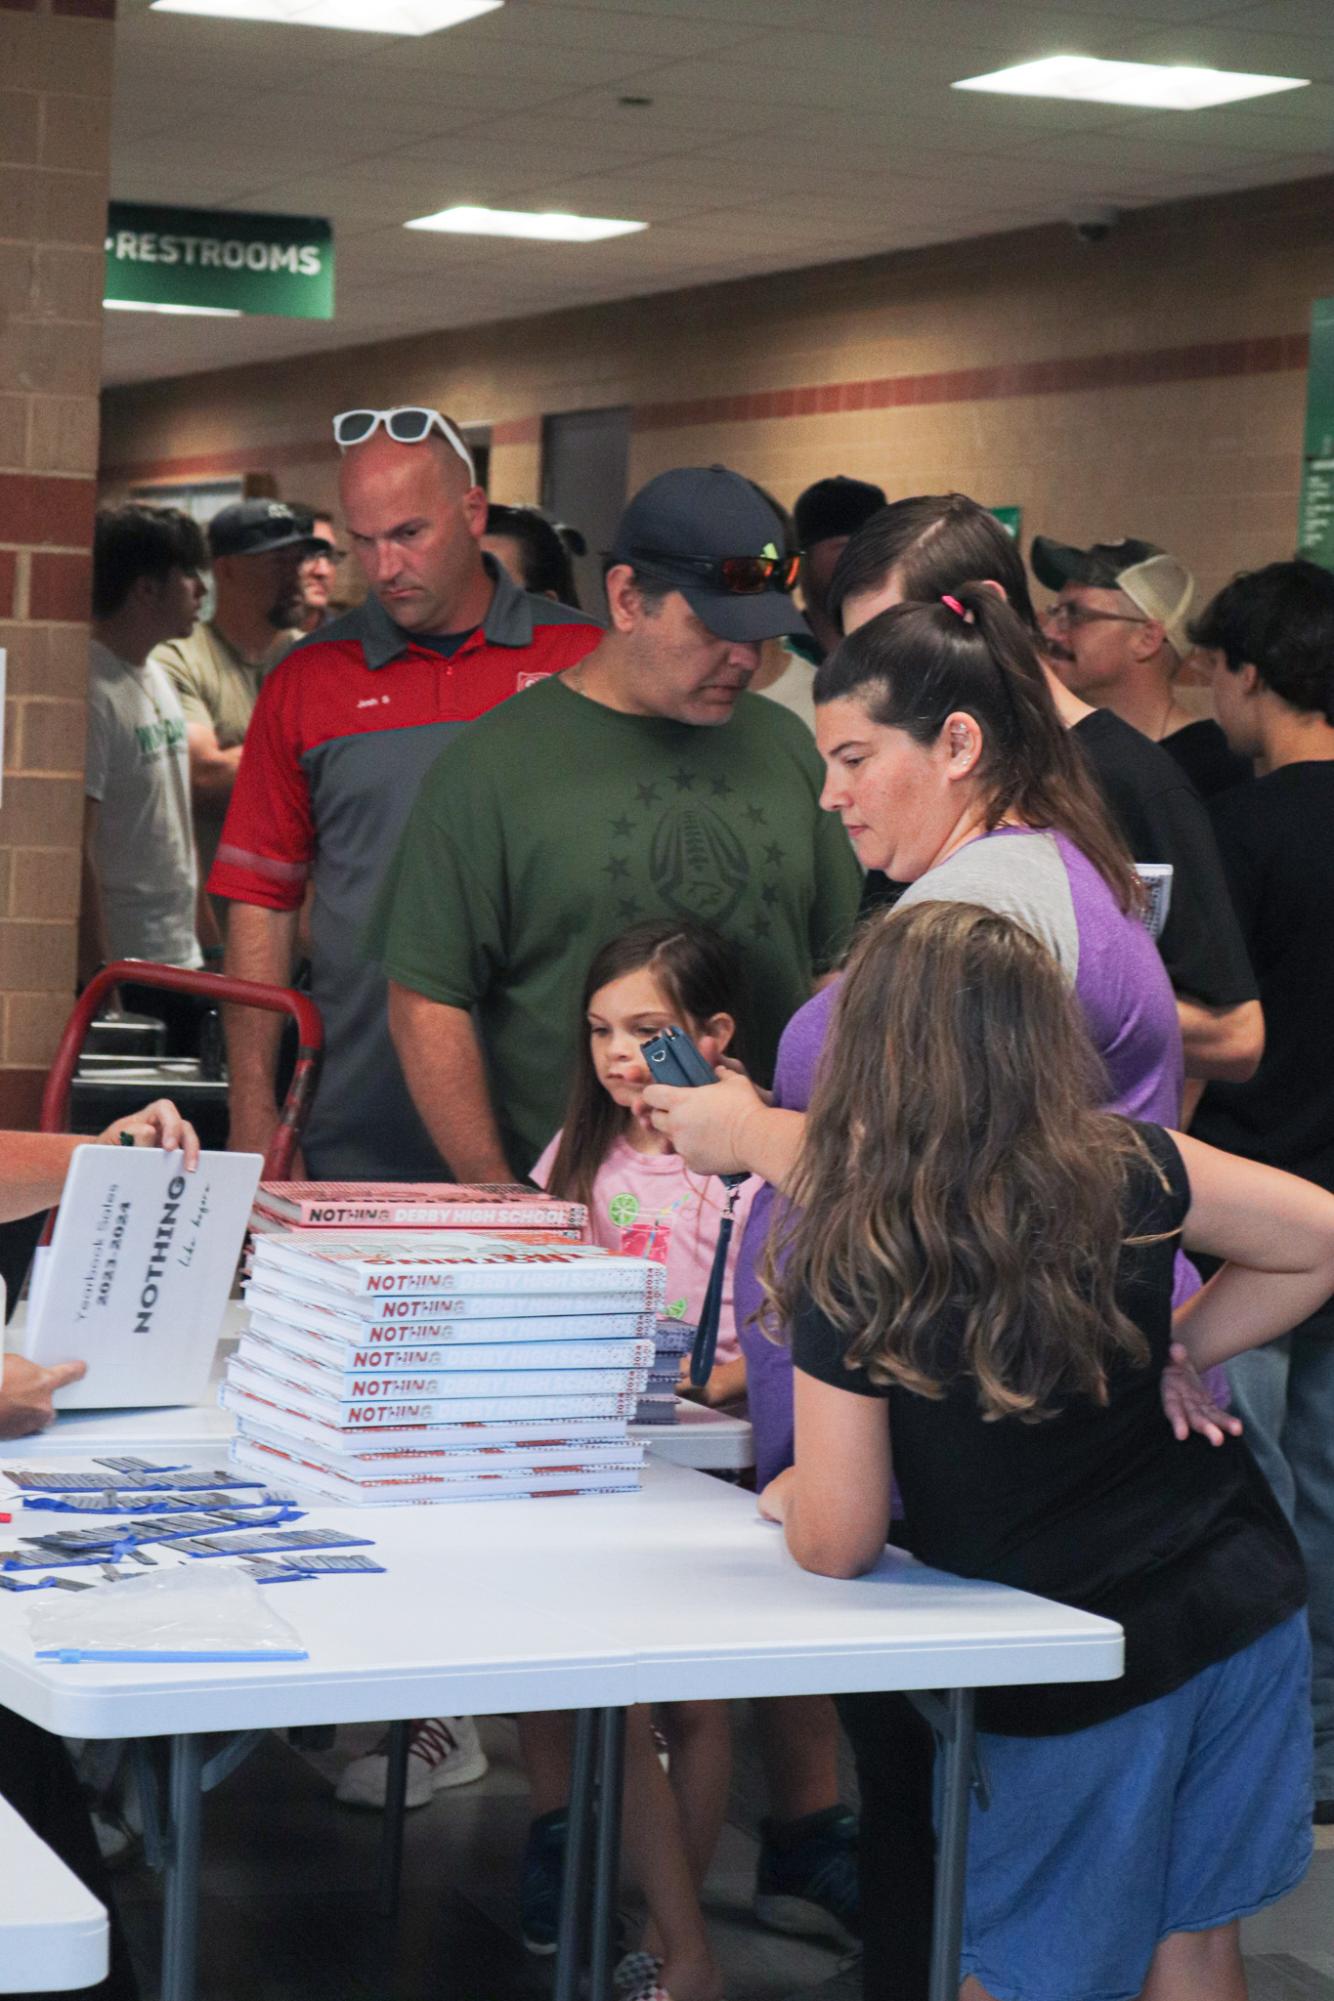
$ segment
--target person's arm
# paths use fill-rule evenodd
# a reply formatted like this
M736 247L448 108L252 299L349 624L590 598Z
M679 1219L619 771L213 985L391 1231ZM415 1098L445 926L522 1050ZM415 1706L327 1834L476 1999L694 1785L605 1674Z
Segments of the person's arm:
M277 1123L275 1077L284 1017L258 1008L232 1005L222 1008L227 1050L229 1081L229 1150L266 1154ZM227 975L283 987L290 983L296 945L298 911L233 902L228 921L224 968Z
M188 1172L197 1168L200 1149L197 1133L169 1100L160 1100L114 1123L96 1137L23 1131L0 1132L0 1223L40 1213L58 1203L73 1155L81 1146L133 1144L182 1151Z
M1179 992L1176 997L1187 1078L1202 1081L1214 1079L1243 1083L1255 1074L1263 1055L1265 1030L1262 1006L1257 999L1229 1007L1210 1007Z
M783 1525L788 1548L801 1567L830 1577L853 1578L871 1570L883 1554L889 1533L891 1505L891 1456L887 1400L836 1388L798 1369L794 1373L795 1465L769 1484L759 1498L760 1513Z
M225 749L220 746L213 723L190 722L187 729L187 741L192 799L197 807L225 808L232 795L244 747L240 745Z
M81 889L78 934L77 968L80 987L86 985L109 957L95 847L100 814L100 801L86 796L84 804L83 835L81 857Z
M206 964L217 971L223 955L223 936L213 902L207 892L204 874L200 871L198 875L196 899L196 936Z
M301 722L302 690L294 661L273 669L262 685L247 733L246 749L207 885L209 896L229 901L224 967L226 974L284 987L289 986L295 961L298 918L315 848L313 812L302 758L307 739ZM280 1016L250 1008L223 1009L229 1068L230 1149L266 1153L277 1120L274 1086L282 1024Z
M665 1134L693 1172L712 1174L744 1172L757 1175L780 1189L785 1186L796 1164L804 1138L806 1114L771 1106L744 1075L730 1070L721 1075L717 1086L693 1087L649 1086L640 1101L650 1111L655 1129Z
M1334 1196L1310 1181L1235 1157L1182 1134L1173 1134L1190 1183L1190 1207L1183 1226L1183 1246L1228 1261L1175 1316L1174 1331L1197 1369L1203 1370L1276 1338L1306 1319L1334 1295Z
M389 1028L413 1101L432 1139L457 1181L510 1182L515 1179L504 1153L490 1097L484 1063L470 1011L445 1005L391 979L389 983Z

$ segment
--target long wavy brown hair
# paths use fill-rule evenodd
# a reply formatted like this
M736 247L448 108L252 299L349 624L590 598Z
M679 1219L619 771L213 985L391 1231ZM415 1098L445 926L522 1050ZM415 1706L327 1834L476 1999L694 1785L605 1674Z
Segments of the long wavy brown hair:
M1115 1363L1146 1364L1148 1343L1116 1303L1115 1283L1130 1173L1151 1157L1131 1124L1095 1108L1106 1083L1076 1005L1049 951L1015 921L974 905L924 902L888 913L866 927L849 960L816 1084L786 1224L772 1233L761 1271L767 1325L790 1326L807 1300L847 1336L845 1359L879 1385L897 1385L934 1398L970 1378L985 1416L1039 1422L1070 1397L1106 1402L1108 1369Z

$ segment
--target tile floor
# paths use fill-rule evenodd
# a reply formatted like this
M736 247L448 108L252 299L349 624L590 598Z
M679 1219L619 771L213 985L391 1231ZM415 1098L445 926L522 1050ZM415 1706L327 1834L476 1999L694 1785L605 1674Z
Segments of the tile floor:
M276 1735L206 1803L199 2001L541 2001L551 1965L526 1955L517 1936L513 1890L527 1810L511 1724L493 1718L481 1726L493 1769L479 1784L445 1793L408 1816L400 1919L394 1924L374 1914L379 1816L336 1805L329 1776L367 1737L344 1732L335 1754L301 1757ZM841 1972L834 1950L772 1936L754 1925L747 1907L756 1851L757 1781L743 1706L737 1710L738 1759L731 1816L707 1890L708 1912L733 2001L860 2001L857 1973ZM1252 2001L1334 2001L1334 1830L1324 1830L1314 1869L1297 1893L1246 1927ZM117 1879L121 1906L143 1979L145 2001L156 1997L160 1906L156 1878L135 1867Z

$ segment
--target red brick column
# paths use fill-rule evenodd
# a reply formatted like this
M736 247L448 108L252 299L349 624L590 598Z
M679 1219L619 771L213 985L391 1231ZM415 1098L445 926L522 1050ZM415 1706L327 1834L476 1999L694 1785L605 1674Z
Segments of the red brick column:
M79 877L90 550L98 449L103 260L108 191L114 0L0 0L0 644L8 652L3 798L0 802L0 1127L32 1124L47 1065L73 996Z

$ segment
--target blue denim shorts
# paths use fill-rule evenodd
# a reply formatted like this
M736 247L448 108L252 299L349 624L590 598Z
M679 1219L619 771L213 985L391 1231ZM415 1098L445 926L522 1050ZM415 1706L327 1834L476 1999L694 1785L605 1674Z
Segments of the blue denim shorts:
M1173 1933L1207 1930L1261 1909L1293 1889L1308 1868L1312 1847L1312 1756L1309 1643L1304 1612L1289 1619L1243 1651L1209 1667L1173 1693L1085 1731L1040 1739L978 1734L992 1796L988 1811L973 1810L970 1821L963 1965L997 2001L1132 2001L1140 1994L1158 1941Z

